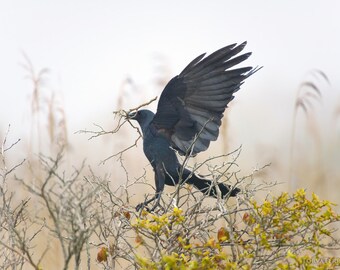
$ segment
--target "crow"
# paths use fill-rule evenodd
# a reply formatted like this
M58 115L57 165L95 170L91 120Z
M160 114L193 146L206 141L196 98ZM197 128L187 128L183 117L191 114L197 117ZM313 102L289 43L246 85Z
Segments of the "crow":
M148 110L143 109L131 112L127 116L127 120L137 120L143 133L143 149L145 154L152 166L155 174L155 180L156 192L154 197L136 206L137 211L148 205L152 201L156 200L151 212L159 205L160 198L165 185L175 185L185 183L193 185L204 194L217 198L218 194L216 187L218 187L222 198L229 196L236 196L240 189L223 183L213 184L211 180L204 179L188 169L182 167L176 155L176 150L180 155L193 156L207 149L211 141L215 141L218 137L223 114L228 104L234 97L234 93L239 90L245 79L260 69L251 67L231 68L247 59L252 53L245 53L237 56L245 47L246 41L239 45L233 44L224 47L205 57L205 53L198 56L187 65L181 73L170 80L163 90L159 100L156 114Z

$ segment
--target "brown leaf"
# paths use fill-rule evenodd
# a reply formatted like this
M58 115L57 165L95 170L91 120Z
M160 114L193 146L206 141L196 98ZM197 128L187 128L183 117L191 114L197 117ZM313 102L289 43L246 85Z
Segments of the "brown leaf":
M140 245L141 244L143 243L143 238L139 235L137 235L135 239L136 244Z
M102 247L97 254L97 258L98 262L104 262L102 261L106 262L107 261L108 253L108 249L106 247Z
M229 239L229 232L224 228L226 227L222 227L218 230L217 234L217 238L219 242L223 242Z
M246 212L246 214L245 212L242 219L247 225L251 225L254 224L254 220L253 216Z
M130 212L126 211L124 211L123 214L126 219L130 220L131 216Z

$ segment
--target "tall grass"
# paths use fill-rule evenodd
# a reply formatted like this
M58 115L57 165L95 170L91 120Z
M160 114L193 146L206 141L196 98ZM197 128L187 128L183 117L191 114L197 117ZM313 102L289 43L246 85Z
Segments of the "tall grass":
M50 73L49 69L43 68L37 71L36 70L28 56L24 53L23 55L24 59L22 66L27 73L26 78L31 82L32 88L30 96L30 114L31 118L29 151L28 151L32 159L32 155L36 150L39 153L46 152L47 148L51 153L55 151L59 151L59 148L63 148L69 146L66 115L62 101L58 92L47 86L48 76ZM46 145L46 138L48 138L48 145Z
M305 118L309 123L311 128L309 134L314 137L314 141L317 151L317 157L320 158L321 156L322 143L320 137L319 126L316 122L315 115L315 108L322 104L323 93L322 80L328 84L329 84L329 80L325 73L319 70L312 70L309 74L309 79L302 82L297 90L295 102L293 111L292 124L290 145L289 176L289 188L291 191L296 190L297 186L297 177L295 173L295 162L296 135L298 127L297 119L298 119L299 112L302 112ZM321 161L319 158L319 164ZM319 166L320 169L323 166Z
M41 69L40 71L36 72L34 67L31 61L27 55L23 52L24 62L21 66L26 70L27 74L26 78L29 79L32 84L32 90L30 100L31 124L30 136L29 153L32 153L34 148L35 140L34 141L35 133L37 136L37 143L38 151L41 152L42 137L41 130L41 120L40 120L42 112L42 93L46 75L48 74L49 70L46 68Z

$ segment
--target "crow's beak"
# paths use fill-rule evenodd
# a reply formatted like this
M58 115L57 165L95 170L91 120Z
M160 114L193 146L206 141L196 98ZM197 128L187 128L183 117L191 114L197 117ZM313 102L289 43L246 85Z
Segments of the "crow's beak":
M137 116L137 111L133 111L133 112L128 113L126 119L129 120L135 120L136 114Z

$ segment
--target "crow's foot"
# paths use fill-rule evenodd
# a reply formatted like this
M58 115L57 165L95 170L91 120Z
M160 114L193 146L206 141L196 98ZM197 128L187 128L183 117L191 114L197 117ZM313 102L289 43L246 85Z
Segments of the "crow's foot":
M146 201L137 205L136 208L136 210L137 212L144 209L148 212L154 212L156 208L160 207L160 208L164 209L163 208L160 204L160 200L158 197L155 201L155 202L152 208L147 207L150 202L151 201Z
M158 192L155 196L148 200L144 201L144 202L139 204L136 206L136 210L137 212L142 209L145 208L146 208L147 211L150 212L154 211L159 205L160 207L160 202L161 194L159 193ZM150 209L146 206L150 203L153 202L154 200L155 202L154 206Z
M141 203L136 206L136 210L137 212L144 209L145 207L146 211L150 212L149 208L147 207L147 203L146 205L143 201L143 203Z

